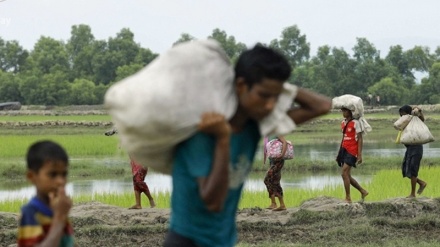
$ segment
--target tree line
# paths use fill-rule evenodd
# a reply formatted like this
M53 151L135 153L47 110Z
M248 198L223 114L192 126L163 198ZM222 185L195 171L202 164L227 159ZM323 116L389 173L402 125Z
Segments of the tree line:
M18 101L26 105L87 105L102 104L104 95L109 86L141 69L153 60L159 55L135 42L134 35L128 28L124 28L114 37L110 37L106 40L96 40L89 25L72 25L70 38L65 42L41 35L31 51L26 50L16 40L6 41L0 37L0 102ZM284 29L278 38L273 39L266 45L275 49L284 54L294 68L289 82L318 92L331 97L346 94L353 94L365 98L369 95L380 96L380 103L389 105L402 104L440 104L440 46L432 53L428 47L418 46L405 51L400 45L391 46L386 56L382 57L379 50L365 38L357 38L357 42L352 49L353 55L341 48L325 45L318 48L315 56L310 56L310 44L297 26L293 25ZM208 38L213 38L220 43L232 62L247 48L245 44L235 40L234 36L228 34L224 31L216 28ZM188 33L184 33L170 46L183 42L196 39ZM418 84L414 72L421 72L425 75Z

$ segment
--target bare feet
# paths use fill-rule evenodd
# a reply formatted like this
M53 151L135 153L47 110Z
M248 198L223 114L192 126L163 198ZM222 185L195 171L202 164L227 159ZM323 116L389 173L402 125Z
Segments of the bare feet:
M415 198L417 196L413 195L410 195L405 198Z
M368 196L369 192L365 190L362 192L361 193L361 198L360 202L364 202L366 196Z
M352 203L351 197L347 196L346 195L345 202L348 203Z
M141 209L143 208L139 205L135 205L129 208L130 209Z
M155 200L151 200L149 201L150 203L150 208L154 208L156 205L154 201Z
M271 211L282 211L286 210L286 207L285 206L281 206L277 208L275 208Z
M420 195L422 194L427 185L427 183L423 183L425 184L420 185L419 190L418 188L417 194Z
M265 209L272 209L270 210L275 209L277 208L277 205L275 204L271 204L270 206Z

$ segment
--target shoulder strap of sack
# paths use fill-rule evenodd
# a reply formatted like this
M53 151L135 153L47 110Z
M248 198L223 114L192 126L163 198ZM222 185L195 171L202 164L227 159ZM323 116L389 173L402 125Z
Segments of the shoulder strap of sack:
M340 147L341 146L342 146L343 139L347 128L350 121L353 121L352 120L351 118L350 120L349 119L344 127L343 132L341 143Z
M344 127L343 131L343 135L344 135L348 126L349 122L353 120L351 118L350 120L349 119Z

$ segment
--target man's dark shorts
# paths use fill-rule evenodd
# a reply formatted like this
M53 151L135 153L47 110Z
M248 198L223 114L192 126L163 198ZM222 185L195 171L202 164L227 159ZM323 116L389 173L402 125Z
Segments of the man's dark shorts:
M403 177L407 177L409 178L414 177L418 177L418 173L420 168L420 164L423 154L423 146L421 145L405 145L407 148L402 165L402 171Z

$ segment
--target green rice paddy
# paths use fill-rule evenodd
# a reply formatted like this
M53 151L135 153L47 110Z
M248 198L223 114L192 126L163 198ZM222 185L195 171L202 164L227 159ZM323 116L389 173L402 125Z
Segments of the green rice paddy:
M88 122L93 121L111 121L111 117L108 115L0 115L0 122L32 122L55 121L72 121L79 122L84 121Z
M366 202L371 201L381 201L394 198L405 197L409 195L410 191L410 180L402 177L401 171L397 169L391 169L389 170L381 170L377 172L369 183L361 184L369 193ZM298 207L303 201L320 196L328 196L343 199L345 196L341 178L341 184L336 186L326 186L322 189L284 189L284 199L287 207ZM122 207L131 207L134 201L134 193L105 193L107 194L84 195L74 196L72 200L76 203L91 201L96 201L111 205ZM440 167L425 167L420 170L419 177L428 183L428 187L423 194L424 197L438 197L440 190L436 182L440 180ZM268 206L270 202L267 192L263 191L244 191L238 208L256 208L254 207L264 208ZM7 212L18 212L20 207L27 202L24 200L12 200L10 201L0 202L0 211ZM170 192L153 193L157 208L170 208ZM361 199L359 192L355 189L351 188L352 201L357 201ZM149 207L148 201L144 195L142 195L142 206Z
M33 143L40 140L51 140L57 142L65 148L70 157L87 156L107 156L116 154L118 151L118 139L115 137L108 137L99 132L95 134L73 135L63 134L65 135L41 135L37 134L33 135L14 135L2 136L0 144L0 157L4 158L21 157L25 157L28 147Z
M88 176L94 178L99 178L103 176L117 177L130 175L129 167L117 166L110 168L96 164L90 167L90 162L80 161L87 158L100 160L109 157L115 157L126 158L124 151L118 148L118 137L106 137L103 132L111 128L106 126L80 127L69 127L51 126L41 127L1 128L0 133L1 137L0 148L0 176L2 183L17 180L24 181L24 156L30 144L38 140L52 140L61 144L67 151L71 159L69 175L75 177ZM400 197L406 197L410 191L410 180L402 177L399 167L402 157L383 158L379 157L363 157L366 161L362 168L353 170L353 176L365 170L374 171L373 179L367 184L360 184L371 193L365 201L377 201ZM336 143L340 141L340 131L338 127L341 117L341 113L331 113L319 120L302 126L287 138L295 141L296 145L318 142ZM341 184L336 186L327 186L320 190L284 189L284 196L285 202L288 207L297 207L305 200L322 195L344 199L344 192L341 178ZM364 141L394 141L397 132L391 126L398 114L384 113L373 113L368 116L374 131L367 135ZM419 177L428 182L428 187L422 196L433 197L438 197L440 192L435 182L440 180L440 167L435 166L440 163L440 158L423 158ZM106 115L68 116L49 116L35 115L21 116L0 116L0 122L17 121L33 122L58 120L63 121L111 121L110 116ZM90 201L97 201L116 206L130 207L134 200L134 196L131 192L122 194L103 194L73 197L75 203ZM294 160L286 162L284 172L299 172L303 170L338 170L334 162L311 161L297 156ZM243 191L239 208L267 207L270 202L266 191ZM21 200L0 202L0 211L9 212L18 212L20 207L27 201ZM158 208L170 208L170 193L165 193L153 194ZM439 113L428 115L433 123L427 122L435 137L440 135ZM268 168L260 163L254 164L254 171L264 171ZM360 199L360 194L352 187L352 200L356 201ZM148 202L144 196L141 201L144 207L148 207Z

